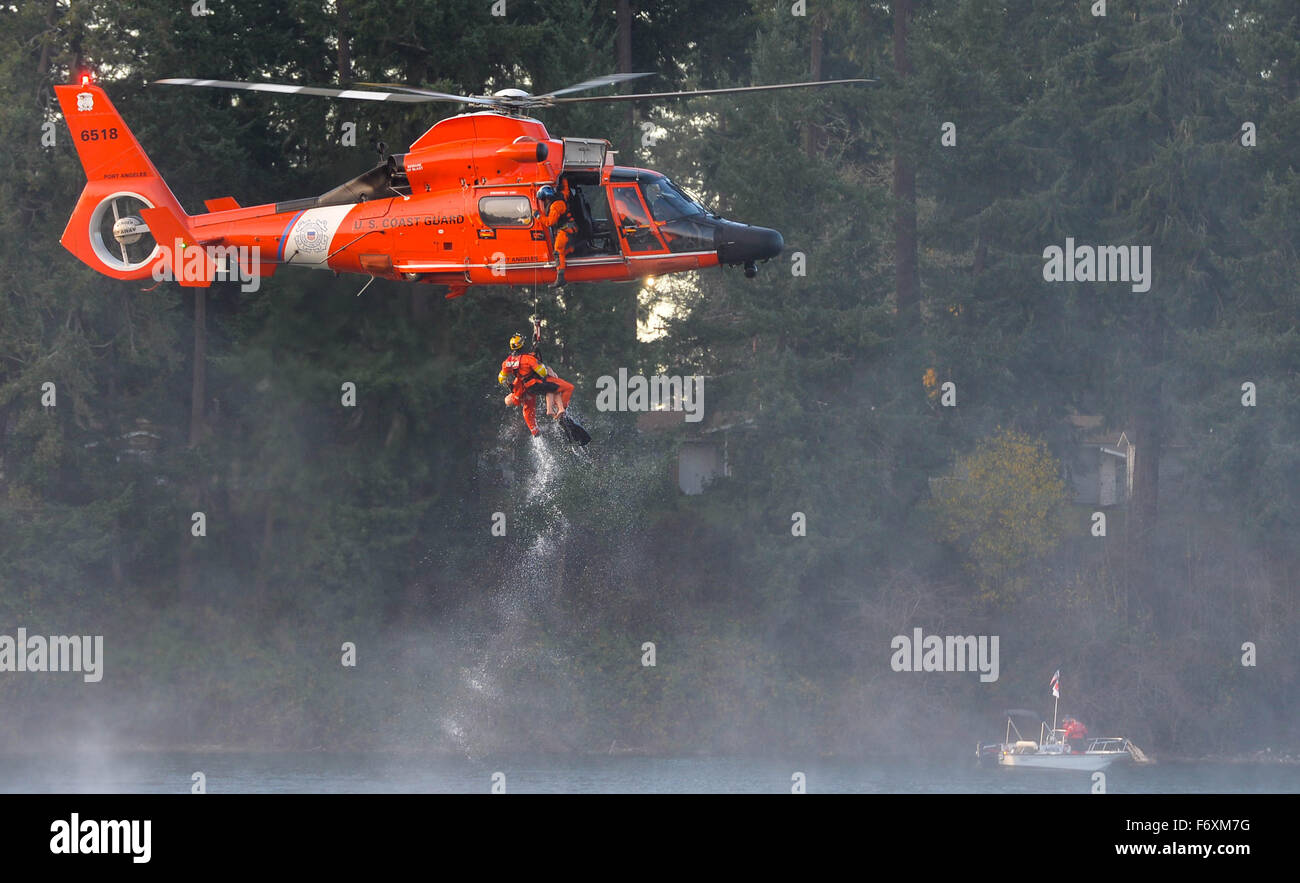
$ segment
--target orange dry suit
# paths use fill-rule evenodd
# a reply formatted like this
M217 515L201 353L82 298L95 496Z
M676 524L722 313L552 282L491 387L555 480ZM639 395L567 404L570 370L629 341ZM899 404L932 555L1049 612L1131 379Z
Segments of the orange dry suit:
M560 412L566 409L574 391L574 385L549 372L533 353L513 353L503 361L497 382L510 385L510 394L505 397L505 403L509 406L520 406L526 424L533 436L539 435L536 420L536 399L539 394L558 393L562 401Z
M562 273L566 265L566 253L570 240L578 231L577 224L568 207L566 198L561 196L552 201L544 218L544 222L547 227L555 229L554 242L554 248L557 270ZM574 198L571 190L568 199Z

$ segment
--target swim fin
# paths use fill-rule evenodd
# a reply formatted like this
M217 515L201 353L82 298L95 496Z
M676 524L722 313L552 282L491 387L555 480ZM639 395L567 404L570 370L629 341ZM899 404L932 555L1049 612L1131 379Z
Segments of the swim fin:
M586 446L591 440L589 433L569 415L567 411L556 420L560 425L564 432L570 442L579 446Z

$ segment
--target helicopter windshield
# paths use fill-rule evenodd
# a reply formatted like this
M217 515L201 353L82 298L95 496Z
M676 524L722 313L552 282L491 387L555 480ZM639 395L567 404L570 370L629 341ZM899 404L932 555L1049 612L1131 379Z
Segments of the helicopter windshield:
M656 221L661 222L708 213L705 209L667 178L642 178L641 185L645 201Z

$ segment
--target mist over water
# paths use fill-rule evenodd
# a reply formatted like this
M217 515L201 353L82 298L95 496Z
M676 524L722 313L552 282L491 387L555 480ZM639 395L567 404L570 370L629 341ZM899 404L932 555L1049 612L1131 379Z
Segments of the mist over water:
M439 719L440 730L464 756L474 759L500 742L494 738L483 739L492 724L493 709L508 697L501 683L501 674L526 669L561 672L567 657L560 648L528 638L540 621L547 621L559 587L558 567L569 535L569 523L557 500L557 485L566 469L583 468L571 453L562 448L547 420L540 437L526 439L525 469L511 482L511 492L520 502L507 516L506 528L511 556L495 586L486 586L480 597L482 607L492 613L487 622L490 631L456 636L468 650L469 661L460 665L454 690L440 699L446 707ZM518 434L510 427L502 430L501 443L493 455L502 458L513 453L505 446L518 444ZM536 688L546 690L545 678Z
M109 686L111 700L81 689L86 702L55 702L49 686L69 697L80 691L73 683L34 682L29 709L46 714L56 736L41 743L37 727L26 728L26 745L11 738L0 760L0 789L8 791L185 791L195 770L205 772L211 792L374 791L483 792L493 771L506 773L509 791L770 792L788 791L792 772L805 772L812 792L1087 792L1091 780L1075 773L979 771L970 752L975 742L999 737L1000 721L951 715L942 705L909 706L916 679L889 673L869 692L834 697L855 732L875 733L882 738L837 743L845 758L829 760L820 748L749 753L738 739L779 741L802 732L807 720L797 707L773 709L758 719L744 703L722 706L672 698L681 749L664 757L642 757L638 726L664 726L650 717L611 727L607 698L672 674L683 634L705 645L720 638L678 618L668 597L658 607L656 628L626 635L627 672L608 682L584 672L583 645L601 634L606 596L662 560L655 539L630 518L654 486L632 467L576 456L552 433L520 441L516 426L505 424L484 469L514 464L504 492L512 503L499 553L456 575L477 589L439 617L386 626L360 641L360 666L342 671L348 704L334 706L336 714L367 716L369 735L352 747L312 735L312 709L300 702L273 727L253 725L238 735L283 749L249 751L236 739L215 738L204 748L177 750L201 730L183 724L165 688L150 696ZM1108 771L1108 790L1115 793L1300 790L1300 764L1163 763ZM773 639L760 634L723 647L712 659L724 693L763 699L767 687L760 655ZM614 544L586 561L583 547L598 540L577 531L565 507L596 486ZM430 545L418 591L434 598L443 591L445 553ZM575 600L565 574L578 565L596 569L605 588ZM656 640L662 660L653 670L639 665L641 641ZM334 672L338 658L315 658L301 672ZM949 688L977 689L974 676L942 682ZM914 612L932 602L920 596L912 601Z

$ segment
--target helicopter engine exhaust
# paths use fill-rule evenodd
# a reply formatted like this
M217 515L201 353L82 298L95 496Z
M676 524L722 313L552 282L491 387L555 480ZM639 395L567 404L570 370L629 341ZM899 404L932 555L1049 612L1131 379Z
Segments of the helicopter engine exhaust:
M513 143L500 148L495 152L497 156L519 163L539 163L545 161L549 154L549 147L547 143L530 139L520 139Z
M405 163L406 154L397 154L393 155L389 155L386 161L387 171L391 186L397 188L405 187L409 186Z

